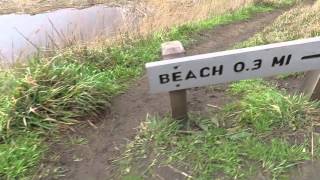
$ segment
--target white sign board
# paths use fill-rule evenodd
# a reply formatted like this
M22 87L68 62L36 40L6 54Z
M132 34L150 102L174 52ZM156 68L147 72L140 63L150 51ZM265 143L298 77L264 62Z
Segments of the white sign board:
M165 92L196 87L252 78L263 77L286 73L297 72L320 69L320 37L314 38L285 42L261 46L220 52L193 56L155 62L147 63L146 67L149 80L150 90L152 93Z

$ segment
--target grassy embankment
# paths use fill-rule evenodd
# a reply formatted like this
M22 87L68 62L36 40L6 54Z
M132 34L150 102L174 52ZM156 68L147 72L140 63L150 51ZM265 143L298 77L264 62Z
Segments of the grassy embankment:
M17 66L0 72L0 151L0 179L13 179L27 177L31 171L38 163L46 149L44 138L49 134L56 131L58 127L73 124L87 116L98 116L99 112L104 110L111 97L123 91L128 86L128 80L139 76L143 71L143 66L145 62L151 61L159 58L159 49L161 42L172 40L180 40L186 44L192 40L191 36L198 31L205 30L216 26L250 18L254 13L270 11L282 5L282 2L269 4L250 4L245 7L200 21L174 27L168 30L159 31L138 39L126 39L111 46L100 46L95 48L75 47L62 50L51 57L34 57L25 65Z
M180 130L180 125L168 118L151 117L141 124L140 130L134 141L129 144L126 151L120 160L122 177L140 179L144 177L152 177L161 179L161 171L158 166L166 167L167 173L171 171L189 179L247 179L251 177L256 178L258 174L271 179L288 179L288 171L293 167L308 160L320 158L320 141L319 134L314 131L314 126L320 124L320 102L310 102L307 98L297 94L291 95L285 90L278 90L274 83L261 80L247 80L231 84L227 92L230 96L234 96L236 100L218 109L213 109L211 117L201 117L192 114L190 120L197 128L186 130ZM277 19L272 25L248 40L236 46L237 48L246 47L316 36L320 35L320 0L315 5L298 7L287 12Z

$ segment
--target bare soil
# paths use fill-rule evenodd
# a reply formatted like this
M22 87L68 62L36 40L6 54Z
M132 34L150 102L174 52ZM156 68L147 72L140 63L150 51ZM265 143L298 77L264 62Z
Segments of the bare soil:
M145 76L135 82L133 86L126 92L113 99L111 108L100 118L96 128L89 126L78 127L62 140L55 142L51 145L51 153L45 160L39 169L42 179L92 180L99 180L114 179L115 168L113 161L118 158L128 142L133 139L137 132L137 128L142 121L145 120L147 115L157 115L161 116L170 113L169 99L167 94L148 94L148 86L147 79ZM200 41L187 49L187 55L191 55L211 52L223 50L230 48L235 44L245 40L261 30L273 22L273 21L286 10L279 10L275 12L260 14L249 20L218 27L212 30L200 33L195 37ZM225 93L227 85L220 85L207 88L195 88L188 91L189 108L191 112L205 113L210 107L206 104L212 104L216 106L221 106L231 100ZM301 80L294 78L290 78L282 82L278 86L288 89L297 89ZM72 140L83 138L87 143L70 143ZM164 174L170 174L166 169Z

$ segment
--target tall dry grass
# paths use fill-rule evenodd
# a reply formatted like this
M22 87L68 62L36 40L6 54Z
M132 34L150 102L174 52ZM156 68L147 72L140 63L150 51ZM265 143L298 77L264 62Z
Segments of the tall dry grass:
M265 31L265 33L272 34L277 33L278 40L276 41L283 40L288 40L294 39L311 37L320 35L320 0L318 0L312 5L307 5L298 7L291 10L287 12L275 21L274 25Z
M320 36L320 0L319 0L312 4L302 4L286 12L278 18L275 21L272 25L266 28L260 33L257 34L253 37L239 46L239 47L243 47L280 42L299 39Z
M184 24L190 22L202 20L215 15L219 15L230 11L238 9L247 5L252 4L255 0L183 0L179 1L169 0L151 0L147 1L141 1L140 3L136 3L134 9L136 13L142 17L138 24L138 28L137 31L141 34L147 34L151 32L157 31L160 29L165 29L174 26Z
M283 4L282 0L214 0L149 0L142 0L138 1L134 1L132 11L127 15L135 17L128 17L129 21L126 24L121 31L125 31L131 33L137 33L144 36L145 35L157 31L179 25L202 20L206 19L210 17L220 15L229 12L251 5L258 3L264 3ZM134 31L130 28L135 27Z

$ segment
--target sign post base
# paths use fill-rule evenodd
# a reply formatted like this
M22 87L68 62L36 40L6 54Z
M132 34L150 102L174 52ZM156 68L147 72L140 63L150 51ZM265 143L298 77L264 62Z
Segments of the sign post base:
M310 97L311 100L320 100L320 70L315 70L317 71L310 71L306 73L304 80L304 82L301 88L301 92L305 95L309 97Z

